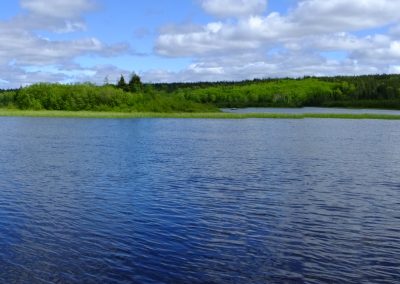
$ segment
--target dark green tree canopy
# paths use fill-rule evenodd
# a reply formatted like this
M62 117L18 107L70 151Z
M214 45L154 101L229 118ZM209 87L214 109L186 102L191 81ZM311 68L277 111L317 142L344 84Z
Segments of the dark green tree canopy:
M121 89L126 90L127 85L125 79L123 75L122 74L117 84L117 87Z
M129 81L128 86L128 90L131 92L139 92L143 89L143 85L141 81L141 78L135 73L133 73Z

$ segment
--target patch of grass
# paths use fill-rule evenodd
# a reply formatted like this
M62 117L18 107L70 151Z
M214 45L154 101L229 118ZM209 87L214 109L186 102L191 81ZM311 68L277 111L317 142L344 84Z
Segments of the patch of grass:
M400 120L400 115L382 114L330 114L328 113L324 114L320 113L316 114L310 113L306 113L308 114L302 114L303 118L315 118L330 119L328 118L337 119L373 119L392 120Z
M105 112L83 111L56 111L38 110L40 111L28 110L0 109L0 116L4 117L8 116L27 117L48 117L71 118L151 118L172 118L207 119L247 119L251 118L270 119L311 119L315 118L330 119L375 119L396 120L400 120L400 115L372 114L315 114L311 113L303 114L290 114L268 113L247 113L243 114L229 113L221 113L217 112L213 113L165 113L143 112Z

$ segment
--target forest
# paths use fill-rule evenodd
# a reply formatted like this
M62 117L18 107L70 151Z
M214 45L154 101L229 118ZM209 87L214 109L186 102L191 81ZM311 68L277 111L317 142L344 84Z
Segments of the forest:
M29 110L55 110L78 111L82 110L99 111L144 112L215 112L222 108L263 107L303 107L307 106L330 107L369 108L400 109L400 75L376 75L354 76L319 77L264 79L259 79L236 82L209 82L144 84L138 75L133 74L127 83L123 76L114 84L106 84L99 86L90 83L70 84L39 83L13 90L0 90L0 107Z

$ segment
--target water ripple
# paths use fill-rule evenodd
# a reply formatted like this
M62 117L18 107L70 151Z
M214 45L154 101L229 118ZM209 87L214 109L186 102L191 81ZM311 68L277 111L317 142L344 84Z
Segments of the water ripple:
M135 120L102 120L2 118L0 122L0 252L0 282L11 283L361 283L400 283L400 214L398 210L400 197L400 126L394 121L288 120L246 120L240 121L139 119Z

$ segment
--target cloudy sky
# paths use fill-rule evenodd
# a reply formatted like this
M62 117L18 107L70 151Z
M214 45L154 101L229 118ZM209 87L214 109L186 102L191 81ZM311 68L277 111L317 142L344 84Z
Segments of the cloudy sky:
M67 83L89 81L102 84L107 76L111 83L121 74L128 76L133 72L139 73L146 82L155 82L221 80L236 80L271 77L315 75L390 73L400 73L400 0L392 0L198 0L2 0L0 12L0 88L10 88L42 81Z

